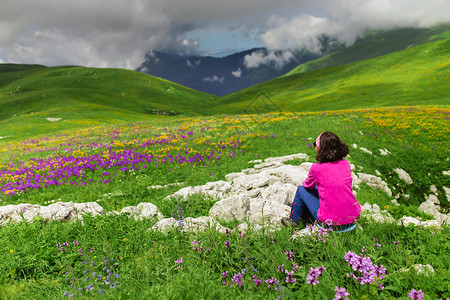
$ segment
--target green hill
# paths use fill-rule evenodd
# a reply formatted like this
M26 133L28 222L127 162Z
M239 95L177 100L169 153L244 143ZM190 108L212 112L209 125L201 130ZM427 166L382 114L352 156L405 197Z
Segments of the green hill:
M296 74L269 81L220 98L215 106L210 108L211 113L259 113L273 111L314 111L411 105L450 105L450 99L450 66L450 38L414 47L387 55L355 63L321 69L304 73Z
M159 115L197 115L202 114L202 107L217 97L193 90L162 79L141 73L122 69L105 69L68 66L64 67L47 67L36 65L24 65L0 64L0 136L6 136L27 135L31 132L42 133L69 128L90 126L121 121L136 121ZM47 118L60 120L56 122L47 121Z
M446 24L430 28L402 28L383 31L373 31L367 32L364 36L360 38L351 46L341 49L321 58L302 64L290 71L285 76L302 73L328 67L346 64L373 58L399 51L415 46L443 39L450 38L450 25Z

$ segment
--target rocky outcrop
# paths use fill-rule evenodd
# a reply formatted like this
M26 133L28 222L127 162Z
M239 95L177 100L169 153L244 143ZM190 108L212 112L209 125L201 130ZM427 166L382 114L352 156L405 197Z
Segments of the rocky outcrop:
M217 200L206 216L181 220L170 218L165 218L153 203L141 203L136 206L124 207L120 212L114 211L106 213L110 215L128 214L130 218L138 220L155 218L159 220L151 229L165 231L176 228L183 231L202 230L213 228L220 231L227 230L217 222L224 221L236 220L241 224L235 229L244 232L251 226L255 229L261 228L262 224L266 227L274 228L280 225L280 220L289 215L293 199L298 186L304 181L312 164L311 162L304 162L296 166L283 163L295 159L308 160L308 155L300 153L285 156L253 161L254 166L235 173L227 174L224 180L209 182L201 186L185 187L166 197L187 201L191 195L198 194L207 196ZM10 222L28 221L32 222L34 218L39 216L45 220L67 221L73 218L79 219L86 214L99 215L103 214L103 208L96 202L83 203L58 202L45 206L27 204L0 206L0 226ZM445 224L449 224L450 214L445 214L441 212L439 200L436 196L438 192L436 187L430 187L431 193L418 209L431 216L436 220L423 221L418 218L405 216L399 220L395 220L387 210L383 210L376 204L365 203L362 207L361 217L369 219L375 222L390 223L406 226L410 224L423 227L435 227ZM351 164L353 183L353 189L358 190L360 184L365 183L373 188L384 191L391 198L393 193L377 172L377 176L360 172L355 173L355 166ZM165 188L181 184L177 183L164 186L150 186L149 189L156 189ZM396 169L399 176L404 176L404 181L409 182L409 178L400 169ZM299 235L315 234L304 229ZM103 196L110 197L123 194L111 193ZM445 187L445 193L449 198L449 189ZM393 205L400 205L394 198Z
M154 225L150 230L166 232L173 229L183 231L181 232L193 231L197 231L201 230L212 229L222 233L225 233L227 229L223 226L218 223L216 219L211 218L203 216L202 217L194 218L188 217L182 220L177 220L173 218L168 218L161 220Z
M103 208L95 202L82 203L64 202L58 202L47 206L34 205L30 204L8 205L0 207L0 225L3 225L8 222L19 222L24 220L30 222L32 222L34 218L39 217L48 221L52 220L63 221L75 218L80 219L85 214L91 214L94 216L103 214Z

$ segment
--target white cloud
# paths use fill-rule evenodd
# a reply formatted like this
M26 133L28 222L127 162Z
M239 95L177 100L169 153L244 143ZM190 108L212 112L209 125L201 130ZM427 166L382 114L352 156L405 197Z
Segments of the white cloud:
M213 82L224 83L224 77L218 77L217 75L213 75L208 77L203 78L203 81L209 82Z
M316 2L317 9L323 13L321 17L308 14L300 14L289 19L284 19L273 15L267 22L268 29L260 35L261 40L266 47L272 50L299 48L305 48L313 52L317 52L321 49L317 37L324 34L333 37L347 44L352 44L358 36L367 29L386 29L398 27L428 27L442 23L450 22L450 6L448 0L399 0L324 0Z
M242 71L240 67L239 66L238 70L234 71L231 72L234 77L239 78L241 77L242 73Z
M293 47L298 48L307 47L312 50L317 50L317 35L324 34L335 36L341 40L350 43L366 28L383 29L399 26L412 26L419 27L430 26L443 22L450 22L450 6L448 0L320 0L316 1L306 0L184 0L57 0L12 0L2 2L0 13L0 56L5 62L28 63L35 63L47 65L74 64L79 65L136 68L144 59L145 53L150 50L169 51L176 53L194 53L199 47L198 40L188 38L188 33L205 28L224 28L231 31L241 38L246 37L259 36L260 42L271 50L282 50ZM230 47L237 48L231 40Z
M187 59L186 61L186 65L189 67L194 68L200 65L201 61L202 60L193 60Z
M285 64L290 62L291 60L295 59L294 55L288 50L284 50L282 51L269 51L267 54L263 51L255 51L250 54L244 57L244 64L248 69L252 68L256 68L262 65L274 65L275 68L282 68Z

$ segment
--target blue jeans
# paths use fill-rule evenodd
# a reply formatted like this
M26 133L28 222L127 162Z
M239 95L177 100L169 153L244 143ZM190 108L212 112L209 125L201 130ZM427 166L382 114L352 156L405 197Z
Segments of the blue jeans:
M303 186L298 186L292 205L290 217L293 221L298 223L300 219L301 219L305 212L305 207L311 214L315 220L318 220L317 214L320 206L319 201L319 197L317 188L311 189L304 188Z

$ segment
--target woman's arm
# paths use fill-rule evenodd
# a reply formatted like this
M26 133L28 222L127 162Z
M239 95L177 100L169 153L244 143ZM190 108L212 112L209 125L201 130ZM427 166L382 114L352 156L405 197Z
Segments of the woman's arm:
M316 177L314 175L313 166L315 165L312 165L310 169L307 177L302 184L302 186L306 188L311 189L315 188L317 185Z

